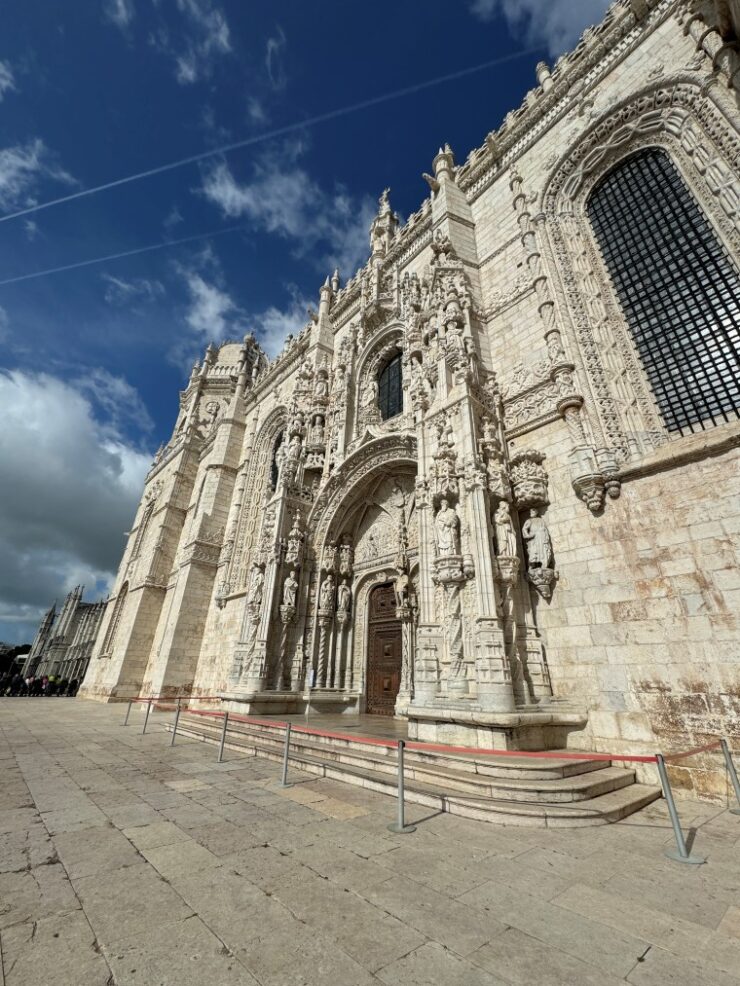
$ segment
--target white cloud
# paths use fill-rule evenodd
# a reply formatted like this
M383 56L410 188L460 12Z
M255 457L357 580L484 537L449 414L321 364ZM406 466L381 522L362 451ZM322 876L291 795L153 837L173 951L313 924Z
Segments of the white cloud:
M0 101L1 103L6 93L12 91L16 90L16 86L13 71L9 62L0 60Z
M133 306L138 302L152 302L165 295L165 289L162 283L156 279L138 278L127 280L105 273L100 276L106 284L104 295L105 300L110 304L118 306Z
M276 33L267 40L265 62L269 81L273 88L278 91L284 89L287 83L287 77L284 62L284 56L287 43L287 38L281 26L276 24Z
M512 32L522 35L528 43L545 45L552 56L556 56L574 46L585 28L600 21L613 0L513 0L473 0L470 8L473 14L482 20L489 21L500 15L504 16Z
M238 314L239 309L229 294L214 284L206 281L200 273L189 269L184 275L190 295L190 303L186 316L187 323L196 332L209 341L219 341L227 336L232 317Z
M180 23L173 25L162 24L152 35L150 40L153 45L174 59L176 80L184 85L193 83L209 75L218 57L230 53L232 49L230 30L224 12L211 0L175 0L177 10L181 14Z
M111 416L96 412L97 397L92 399L78 386L49 375L17 371L0 373L0 405L4 410L4 426L0 431L0 573L0 638L7 636L3 622L13 623L15 640L27 630L22 621L35 619L56 598L61 599L69 588L81 582L100 591L114 575L125 544L124 532L130 527L152 457L127 441ZM122 403L132 399L129 387L113 383L107 394L109 409L115 411L117 385ZM87 389L105 391L105 376L99 376Z
M292 241L298 254L316 253L321 244L324 248L317 256L317 263L324 271L338 266L348 277L365 260L369 252L369 227L377 207L369 196L357 200L340 187L327 192L313 180L304 169L294 163L294 155L265 159L256 166L251 182L239 183L225 162L218 163L205 173L201 192L221 210L223 216L230 219L245 217L251 220L254 226Z
M163 226L169 231L176 227L180 223L183 221L183 217L179 210L178 205L173 205L168 214L163 221Z
M124 30L129 27L135 15L135 9L133 0L104 0L103 7L104 14L107 19L120 29Z
M289 306L282 310L274 306L270 307L250 320L254 326L253 330L256 338L262 348L270 358L275 357L282 349L286 339L289 334L296 336L304 328L308 321L307 309L310 303L294 290L292 300Z
M27 239L32 242L38 234L39 230L38 223L32 219L26 219L23 223L23 226Z
M67 184L74 184L75 180L65 171L54 163L48 150L41 139L36 138L24 145L17 145L0 150L0 209L9 210L36 204L32 193L39 181L44 178Z
M247 112L250 122L255 123L265 123L267 120L267 113L261 101L257 98L253 96L250 96L247 101Z
M71 385L93 402L95 409L101 411L115 431L122 431L132 425L141 432L152 432L154 423L137 390L122 377L116 376L100 367L87 370L85 375L72 381Z

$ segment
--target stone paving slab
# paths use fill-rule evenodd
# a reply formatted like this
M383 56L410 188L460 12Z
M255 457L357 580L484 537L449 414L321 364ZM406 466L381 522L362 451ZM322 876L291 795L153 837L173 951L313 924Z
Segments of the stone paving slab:
M302 986L618 986L740 986L740 819L717 806L682 801L678 808L707 866L681 867L661 855L672 838L664 804L657 803L617 825L592 829L554 830L488 825L410 805L408 815L418 828L412 836L395 835L386 829L396 812L393 798L293 771L291 789L279 788L279 765L232 753L219 765L213 745L181 738L172 748L161 717L153 713L145 736L136 709L124 729L122 708L70 700L0 700L0 986Z

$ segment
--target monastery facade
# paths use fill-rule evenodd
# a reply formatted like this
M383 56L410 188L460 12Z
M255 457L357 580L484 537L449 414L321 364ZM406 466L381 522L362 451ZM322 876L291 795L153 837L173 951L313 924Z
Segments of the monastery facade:
M183 391L172 437L152 465L81 694L106 701L141 695L210 695L220 708L263 714L323 711L405 716L412 738L484 747L586 749L620 753L686 748L711 736L740 734L740 651L738 647L740 511L740 317L739 50L740 12L736 0L620 0L553 69L538 65L536 87L461 165L447 145L433 159L425 202L401 227L385 191L370 231L371 259L346 283L329 276L306 328L270 363L252 337L209 347ZM725 790L721 772L696 759L675 781L710 798Z
M46 612L41 621L22 671L24 678L31 676L40 677L53 675L60 679L79 682L85 677L106 605L104 601L83 602L84 586L77 586L68 593L59 612L56 611L56 603Z

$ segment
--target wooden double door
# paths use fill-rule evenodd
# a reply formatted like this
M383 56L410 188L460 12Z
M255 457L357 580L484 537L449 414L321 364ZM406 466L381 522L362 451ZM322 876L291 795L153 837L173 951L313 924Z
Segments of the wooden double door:
M392 583L376 587L370 595L369 608L368 655L367 666L367 693L366 712L370 714L394 716L396 699L400 688L402 663L402 633L401 622L396 617L396 601Z

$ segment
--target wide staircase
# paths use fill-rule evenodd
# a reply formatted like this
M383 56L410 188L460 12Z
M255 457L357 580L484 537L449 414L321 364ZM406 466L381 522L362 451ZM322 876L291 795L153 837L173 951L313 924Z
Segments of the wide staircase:
M575 760L475 754L458 755L436 750L405 749L405 792L407 801L470 818L502 824L556 827L574 827L612 823L624 818L660 797L660 789L635 782L635 770L614 766L607 760ZM382 745L370 738L317 735L292 728L289 768L354 785L395 797L397 790L397 747ZM285 730L281 724L230 718L225 749L259 757L279 763L283 758ZM182 711L177 734L215 743L221 742L222 718Z

